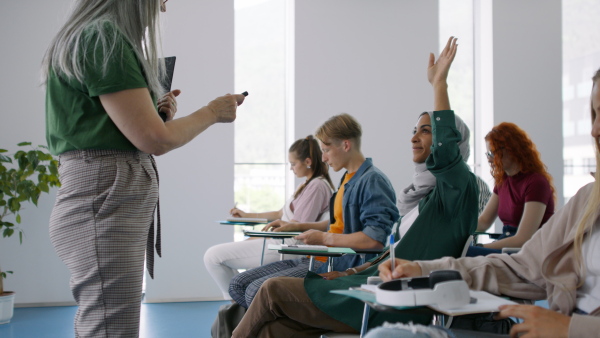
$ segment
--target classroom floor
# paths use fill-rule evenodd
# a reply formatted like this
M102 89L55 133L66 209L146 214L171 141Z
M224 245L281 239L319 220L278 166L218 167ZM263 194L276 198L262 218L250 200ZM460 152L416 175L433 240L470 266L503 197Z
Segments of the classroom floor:
M187 302L142 304L141 313L140 338L188 337L211 338L210 329L220 306L229 303L228 301L208 301L204 302ZM15 308L11 323L0 325L0 337L5 338L67 338L74 337L73 326L73 321L77 308L76 306L60 307Z

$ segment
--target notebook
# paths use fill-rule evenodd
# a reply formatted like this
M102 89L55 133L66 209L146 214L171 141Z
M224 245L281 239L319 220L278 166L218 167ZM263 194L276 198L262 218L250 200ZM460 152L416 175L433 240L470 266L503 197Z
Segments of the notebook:
M230 217L226 219L226 221L234 223L244 222L245 223L258 223L256 224L265 223L269 223L269 220L265 218L250 218L234 217Z

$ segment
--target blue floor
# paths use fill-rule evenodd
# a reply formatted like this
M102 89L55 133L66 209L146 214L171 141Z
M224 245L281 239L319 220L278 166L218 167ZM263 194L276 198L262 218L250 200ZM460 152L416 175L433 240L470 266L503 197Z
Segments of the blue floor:
M209 338L211 325L216 317L218 309L221 305L229 303L228 301L209 301L203 302L158 303L148 304L142 304L140 330L140 338L189 337ZM73 326L73 321L77 306L63 307L16 308L11 323L0 325L0 337L5 338L69 338L74 337Z

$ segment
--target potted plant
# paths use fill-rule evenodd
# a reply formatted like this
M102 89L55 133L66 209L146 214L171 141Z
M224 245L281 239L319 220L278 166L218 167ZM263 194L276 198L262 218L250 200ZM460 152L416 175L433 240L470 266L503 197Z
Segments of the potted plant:
M5 239L18 233L19 243L23 241L23 229L19 226L22 222L21 213L21 205L30 202L37 206L38 199L42 193L48 193L51 187L60 186L58 175L58 162L47 150L45 146L32 147L30 142L23 142L18 144L19 147L28 147L28 150L19 150L11 155L5 155L8 151L0 148L0 232ZM0 324L8 323L13 316L14 292L4 291L3 279L13 271L4 271L0 270Z

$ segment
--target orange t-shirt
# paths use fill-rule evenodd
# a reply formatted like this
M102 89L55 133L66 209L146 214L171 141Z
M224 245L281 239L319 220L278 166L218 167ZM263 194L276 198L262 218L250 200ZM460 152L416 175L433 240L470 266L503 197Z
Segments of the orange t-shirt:
M328 232L333 233L339 234L343 233L344 228L343 213L343 197L345 189L344 188L345 184L354 176L355 172L353 173L347 173L344 179L339 188L334 201L334 206L333 210L335 219L335 223L331 224ZM327 257L315 257L316 260L323 262L327 262Z

